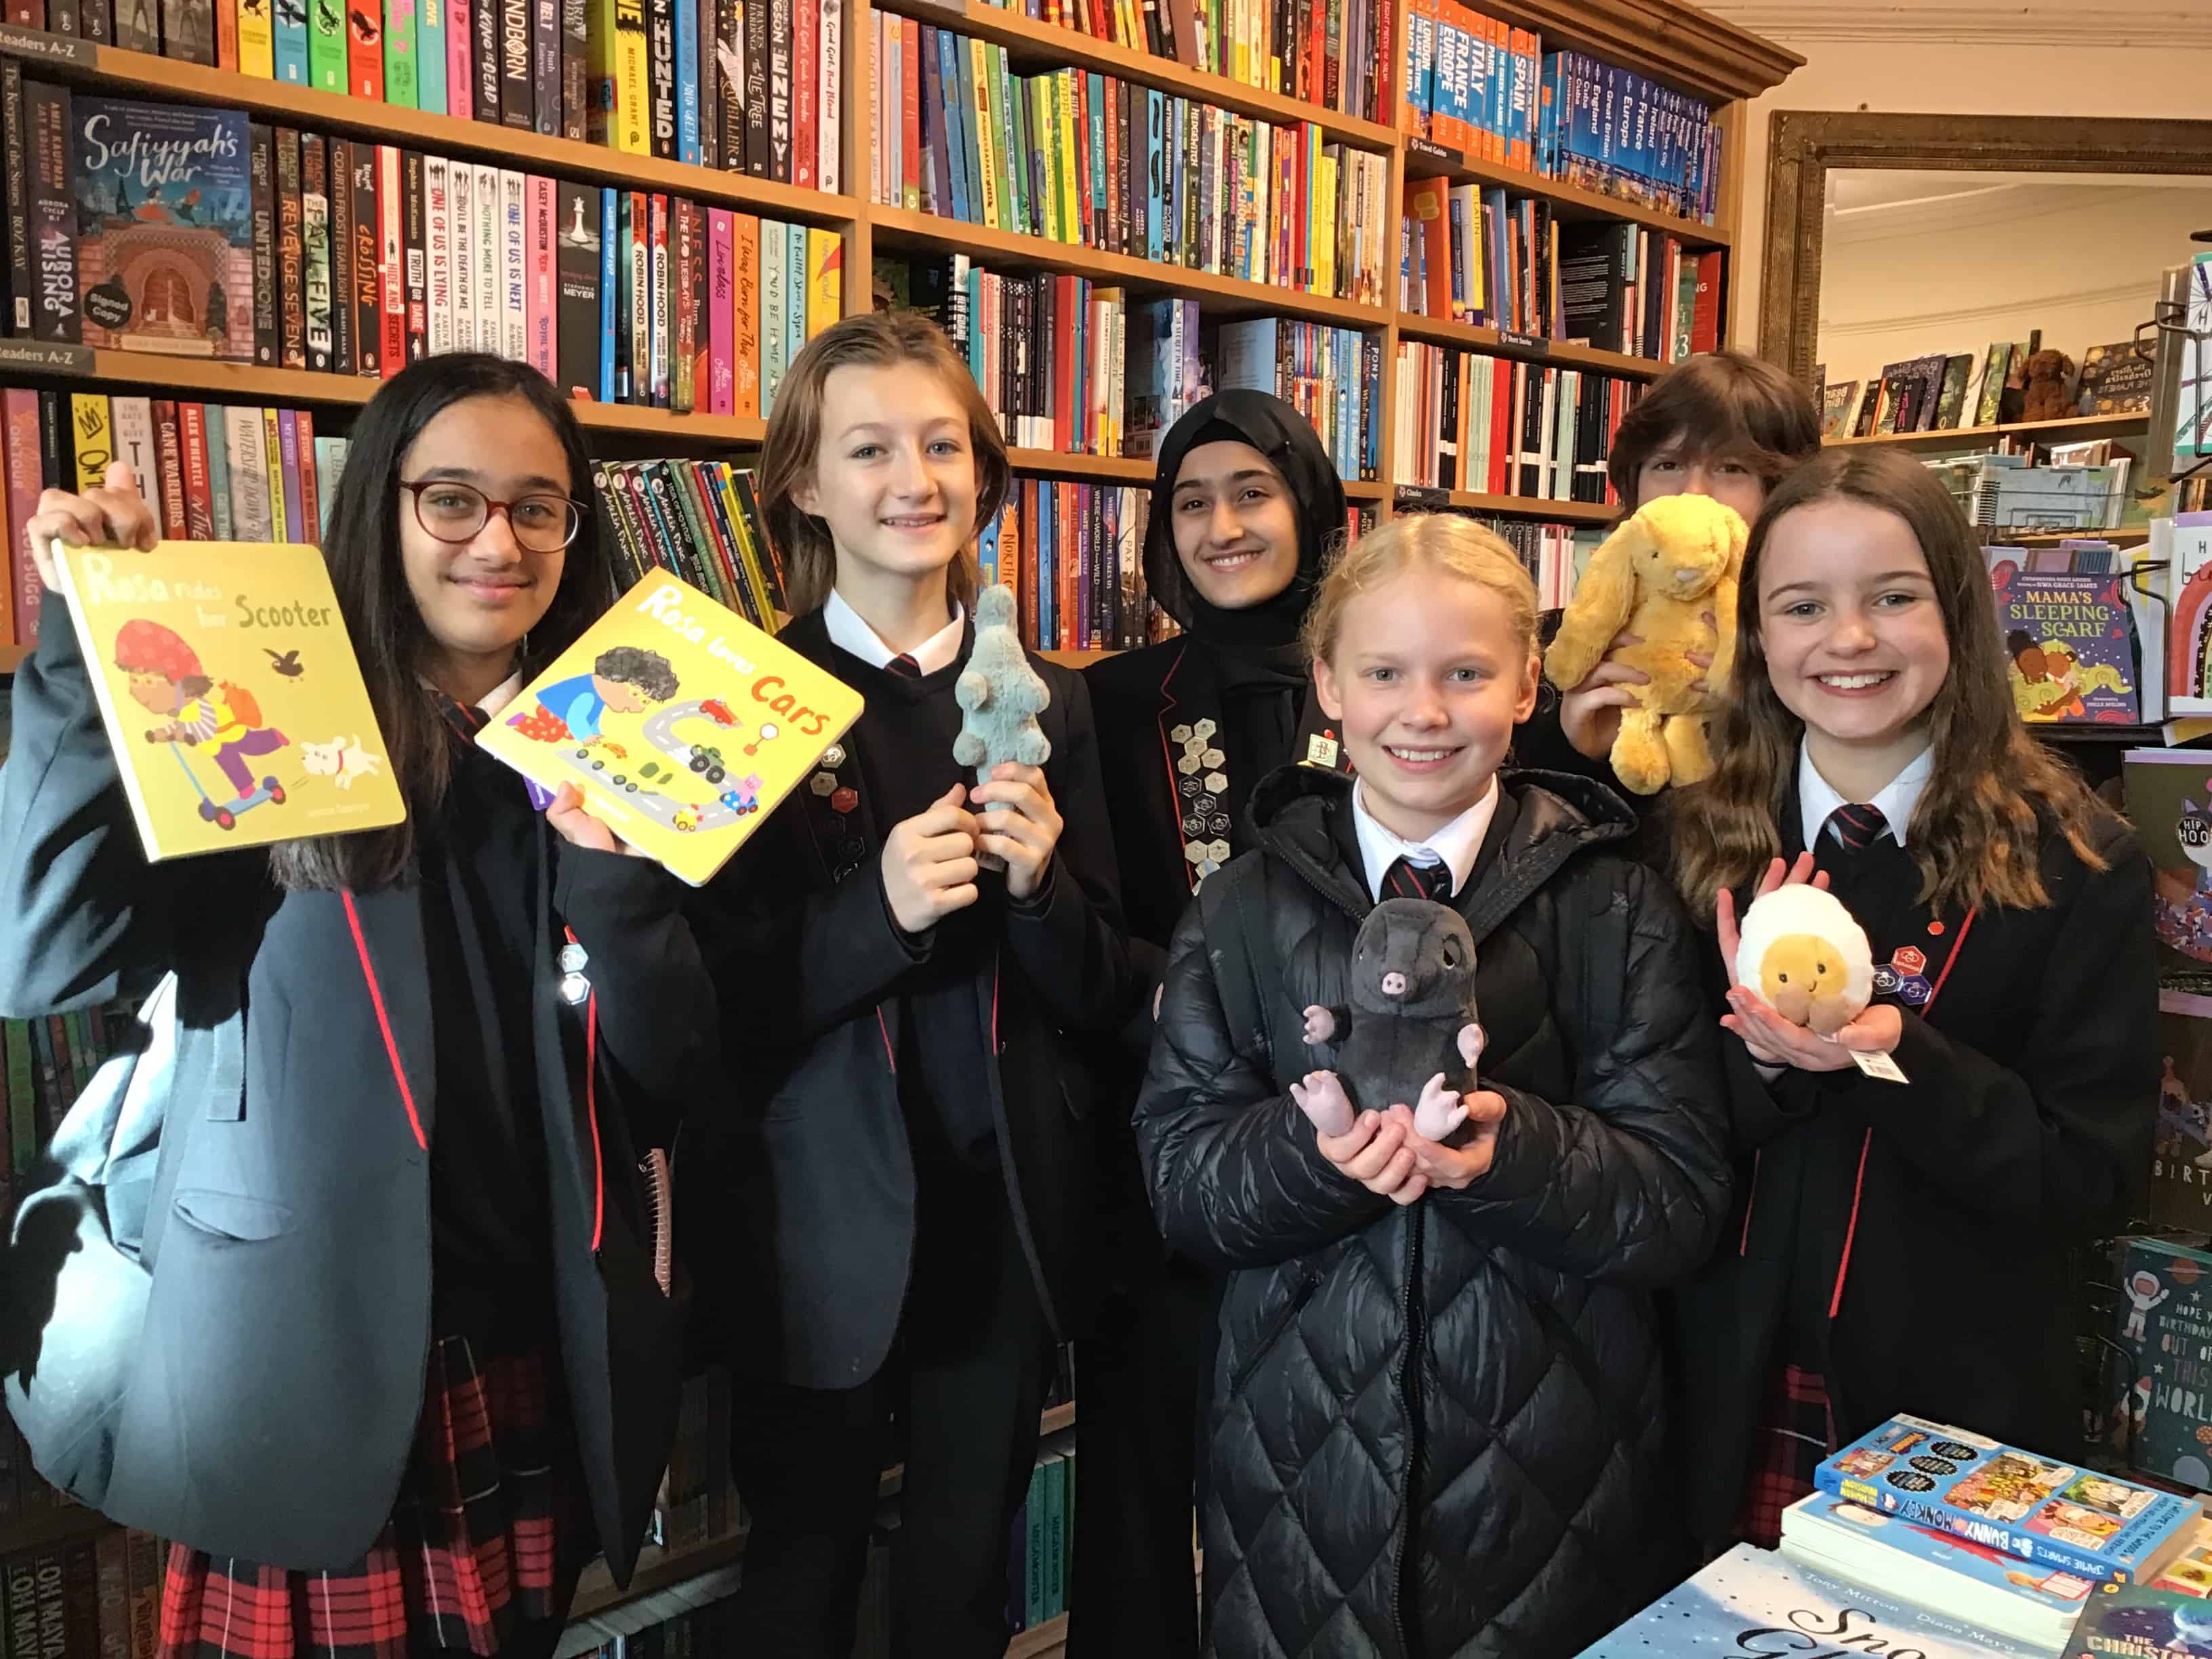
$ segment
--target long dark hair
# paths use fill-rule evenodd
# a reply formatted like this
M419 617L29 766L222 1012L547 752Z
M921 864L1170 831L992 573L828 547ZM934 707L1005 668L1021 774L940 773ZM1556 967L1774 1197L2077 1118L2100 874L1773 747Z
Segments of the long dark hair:
M1793 779L1804 726L1773 690L1764 651L1759 587L1764 556L1777 525L1794 510L1831 499L1860 502L1896 515L1910 528L1926 559L1950 653L1949 671L1926 711L1933 750L1930 779L1913 813L1907 849L1921 873L1921 902L2035 908L2049 902L2038 866L2046 819L2090 869L2106 867L2092 842L2095 802L2079 776L2027 732L2014 706L1984 558L1963 514L1932 471L1911 457L1872 447L1829 450L1786 478L1767 501L1749 537L1736 606L1736 647L1729 696L1712 735L1717 768L1708 781L1675 793L1677 883L1694 909L1709 915L1718 888L1741 891L1783 848L1778 824Z
M414 363L384 385L356 420L343 474L331 506L323 553L383 736L389 765L408 805L409 821L382 830L280 843L270 850L272 872L289 889L368 889L398 881L409 872L416 848L416 824L441 806L451 775L453 738L422 678L432 642L407 585L402 558L402 463L427 426L447 408L472 398L514 398L528 404L558 438L569 469L569 494L586 508L550 606L531 631L520 665L526 678L568 647L614 601L616 578L581 432L566 398L534 368L479 352L438 356Z
M1665 374L1624 418L1610 447L1607 471L1626 515L1638 509L1641 469L1654 455L1679 442L1685 459L1735 460L1758 474L1770 490L1797 466L1820 452L1820 416L1804 386L1772 364L1730 350L1690 356Z

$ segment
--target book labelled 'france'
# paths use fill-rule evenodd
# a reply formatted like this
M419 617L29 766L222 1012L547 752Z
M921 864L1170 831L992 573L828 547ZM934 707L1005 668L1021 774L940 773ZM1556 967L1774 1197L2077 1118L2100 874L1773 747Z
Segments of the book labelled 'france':
M587 808L622 837L692 884L702 884L803 780L807 807L848 811L854 776L848 763L817 765L861 713L860 696L696 589L657 569L643 578L477 736L477 744L549 792L570 782L581 790Z
M158 860L398 823L406 812L320 552L312 545L164 542L151 551L58 548L70 611L147 857Z

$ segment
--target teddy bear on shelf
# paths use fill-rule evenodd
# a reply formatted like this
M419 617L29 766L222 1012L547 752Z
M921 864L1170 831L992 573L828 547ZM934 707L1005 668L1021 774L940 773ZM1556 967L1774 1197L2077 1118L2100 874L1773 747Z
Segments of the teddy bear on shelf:
M2026 363L2021 420L2027 422L2064 419L2076 413L2074 392L2075 365L2064 352L2053 349L2044 349L2031 355Z
M963 711L961 728L954 741L953 756L960 765L975 767L979 781L987 780L992 767L1008 762L1042 767L1049 757L1052 747L1036 717L1050 703L1049 689L1030 665L1015 624L1016 596L1012 588L1000 584L983 589L977 600L975 636L967 666L955 683L955 700ZM1003 861L994 854L981 854L977 861L986 868L1003 869ZM1006 802L986 803L986 811L1008 810Z
M1546 653L1546 674L1561 691L1576 690L1607 659L1644 672L1649 683L1631 687L1638 706L1625 708L1609 761L1624 786L1640 795L1703 781L1713 767L1705 730L1706 712L1729 677L1734 648L1737 588L1748 531L1735 511L1705 495L1677 495L1652 500L1613 532L1593 556L1564 613L1558 634ZM1624 631L1638 642L1615 649L1613 641ZM1698 666L1692 653L1708 656L1710 667Z

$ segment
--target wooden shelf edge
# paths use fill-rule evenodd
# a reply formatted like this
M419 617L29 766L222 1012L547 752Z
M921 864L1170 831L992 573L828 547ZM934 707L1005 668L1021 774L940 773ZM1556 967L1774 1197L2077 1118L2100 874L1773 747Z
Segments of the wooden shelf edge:
M998 260L1082 276L1102 286L1122 285L1194 298L1210 309L1243 313L1264 313L1356 329L1382 329L1393 314L1381 307L1153 262L883 204L871 204L866 210L878 246L892 245L966 253L987 264Z
M1149 459L1025 448L1010 447L1007 453L1010 465L1016 473L1060 475L1149 484L1155 474L1155 465Z
M1038 1626L1015 1634L1006 1650L1006 1659L1030 1659L1064 1645L1067 1637L1069 1615L1062 1613Z
M1726 228L1673 216L1665 211L1591 191L1564 180L1475 158L1411 134L1404 138L1407 173L1412 178L1446 177L1455 183L1502 186L1513 194L1546 200L1571 217L1609 219L1632 222L1672 235L1689 246L1724 248L1733 246L1733 236Z
M1500 514L1548 520L1566 523L1599 525L1612 523L1620 514L1617 505L1574 501L1557 501L1515 495L1462 491L1445 492L1450 507Z
M1398 134L1387 125L1328 109L1212 73L1186 69L1176 62L1028 17L1024 12L982 0L880 0L873 7L1003 46L1011 52L1034 53L1193 99L1217 107L1267 120L1304 122L1320 128L1326 136L1381 152L1395 147Z
M1674 365L1650 359L1561 342L1511 337L1495 328L1401 311L1395 314L1400 336L1432 343L1456 347L1493 356L1597 371L1623 378L1650 381L1662 376Z
M437 151L605 184L678 193L700 201L823 224L852 221L860 205L857 200L704 167L615 150L605 146L400 106L12 26L0 26L0 52L64 80L95 81L105 88L242 109L259 118L377 142L418 144Z
M1824 440L1826 447L1874 444L1942 447L1950 444L1993 442L2007 436L2053 434L2062 431L2079 432L2092 437L2103 434L2118 434L2132 429L2148 430L2148 412L2068 416L2051 420L1845 437Z
M70 1502L54 1509L22 1515L0 1533L0 1556L95 1540L118 1528L118 1524L100 1513ZM0 647L0 670L3 670L15 647Z

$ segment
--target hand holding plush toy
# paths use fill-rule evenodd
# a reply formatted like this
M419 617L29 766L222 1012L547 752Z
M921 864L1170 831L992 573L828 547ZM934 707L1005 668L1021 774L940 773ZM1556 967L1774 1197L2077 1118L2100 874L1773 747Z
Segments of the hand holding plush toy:
M1705 727L1705 714L1729 676L1734 649L1737 585L1748 532L1737 513L1707 496L1680 494L1653 500L1616 529L1594 555L1563 615L1559 630L1546 655L1546 675L1562 690L1573 690L1591 675L1623 630L1638 639L1612 658L1645 674L1648 683L1632 687L1638 706L1624 709L1610 759L1620 781L1639 795L1704 780L1713 769ZM1711 658L1709 669L1691 660L1693 653Z
M1734 967L1738 983L1756 992L1784 1019L1826 1037L1832 1037L1867 1007L1873 993L1873 966L1869 938L1838 899L1824 889L1808 884L1780 885L1754 900L1742 918Z
M1016 596L1012 588L1001 585L985 589L977 599L975 638L967 666L955 684L955 698L964 714L952 750L956 763L977 768L979 781L988 778L993 768L1006 762L1041 768L1050 757L1051 746L1036 717L1050 703L1049 689L1030 665L1014 623ZM982 854L978 861L988 868L1003 868L1004 861L993 854ZM1004 802L985 803L986 812L1010 810Z

